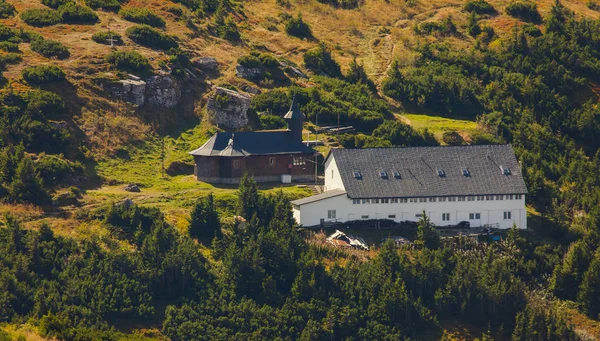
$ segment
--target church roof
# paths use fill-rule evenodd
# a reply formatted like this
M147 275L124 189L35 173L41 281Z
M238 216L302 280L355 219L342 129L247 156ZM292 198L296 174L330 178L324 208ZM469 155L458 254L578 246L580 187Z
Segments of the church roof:
M350 198L432 197L439 196L468 196L504 194L527 194L527 189L521 172L521 168L510 145L480 145L475 146L410 147L400 148L336 149L332 149L327 158L333 157L338 168L344 187Z
M300 141L294 139L291 130L281 130L277 131L236 132L219 132L215 134L205 143L199 148L190 152L191 155L200 156L210 156L241 157L255 155L297 154L302 153L306 153L313 154L315 151Z
M295 97L294 97L291 104L290 109L283 118L287 120L299 120L304 121L306 117L305 116L300 110L297 101Z

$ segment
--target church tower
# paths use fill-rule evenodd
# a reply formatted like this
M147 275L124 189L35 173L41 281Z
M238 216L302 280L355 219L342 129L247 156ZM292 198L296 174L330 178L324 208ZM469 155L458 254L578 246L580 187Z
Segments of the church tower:
M295 141L302 142L302 138L303 124L306 118L304 114L300 110L296 99L294 96L289 112L283 117L287 122L288 128L292 133L292 137Z

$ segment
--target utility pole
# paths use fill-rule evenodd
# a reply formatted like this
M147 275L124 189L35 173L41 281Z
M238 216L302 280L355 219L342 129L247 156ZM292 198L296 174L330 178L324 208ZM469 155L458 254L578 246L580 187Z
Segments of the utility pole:
M315 185L319 184L318 183L318 150L315 154ZM316 115L316 126L315 130L316 134L315 147L319 146L318 145L318 133L319 129L318 124L318 112Z

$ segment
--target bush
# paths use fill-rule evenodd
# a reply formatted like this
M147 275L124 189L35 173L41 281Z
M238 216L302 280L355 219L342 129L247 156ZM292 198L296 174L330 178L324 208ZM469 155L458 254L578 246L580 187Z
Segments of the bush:
M135 23L144 24L155 27L165 27L165 21L159 16L153 12L147 9L143 8L124 8L119 11L119 15L124 19Z
M21 13L21 19L26 23L32 26L41 27L54 25L60 23L62 20L60 13L55 10L43 8L35 8L33 9L27 9Z
M0 66L2 66L10 64L17 64L21 62L22 62L22 57L20 54L16 53L8 53L4 54L0 54Z
M0 41L0 50L7 52L18 52L19 50L19 45L16 43L6 41L2 41L1 43Z
M231 18L227 18L224 23L218 26L216 30L219 37L226 40L231 41L239 41L241 37L236 23Z
M14 5L10 3L8 3L4 0L0 0L0 18L4 19L9 18L14 16L16 12Z
M328 4L337 7L347 9L353 9L358 7L363 4L364 1L360 0L317 0L321 3Z
M60 42L52 40L44 39L36 39L31 42L30 46L33 51L38 53L43 56L50 58L55 57L62 59L68 58L69 54L68 48Z
M172 36L161 32L147 25L136 25L131 27L126 30L126 35L138 44L154 48L165 50L178 47L177 43Z
M285 120L279 116L275 115L261 115L259 116L261 129L267 129L265 130L285 128L286 124Z
M337 63L332 57L330 52L324 44L320 44L319 47L309 50L304 54L304 62L307 68L311 69L316 72L324 73L332 77L341 77L341 71L340 67Z
M95 33L92 37L92 40L99 44L110 45L110 43L109 39L112 39L114 44L117 45L121 45L123 42L122 37L118 34L119 33L102 31L103 32L99 32Z
M238 63L243 66L249 68L275 68L279 66L278 60L273 56L269 54L265 53L260 54L254 51L247 55L243 56L238 59Z
M57 66L53 65L41 65L37 66L28 67L22 70L22 76L28 83L33 84L43 84L65 80L65 74L62 69Z
M541 30L539 28L532 24L529 23L522 26L523 32L527 35L531 36L532 37L540 37L542 34Z
M62 5L72 1L73 0L41 0L41 3L45 5L54 9L56 9Z
M120 69L139 71L143 71L149 69L150 65L148 59L135 51L114 51L109 54L106 58L108 62L112 64L116 67Z
M510 4L506 7L506 12L513 17L518 18L525 21L534 22L541 22L541 17L537 9L537 4L525 1L517 1Z
M59 184L66 178L73 175L77 172L82 170L82 166L60 157L52 155L42 155L35 164L37 172L42 180L45 187L51 187Z
M48 119L54 119L54 120L62 118L65 112L65 104L61 97L53 92L41 90L37 90L28 92L26 98L27 104L24 112L29 116L37 120L45 121Z
M452 146L459 146L465 144L465 142L463 138L458 132L454 131L448 131L443 133L442 139L445 144Z
M452 35L457 33L457 29L450 15L440 22L424 22L419 25L415 27L415 32L419 34L424 34L422 33L430 34L434 32L438 32L444 35Z
M309 25L304 22L300 13L294 18L289 19L286 25L285 29L288 34L297 37L301 38L305 38L312 37L312 33Z
M494 7L486 1L484 0L470 0L464 5L463 10L469 12L473 12L477 14L487 14L491 15L496 14L496 11Z
M97 22L99 18L96 14L91 8L84 6L79 5L74 2L69 2L57 8L62 17L62 21L65 23L93 23Z
M85 4L90 7L90 8L95 9L101 8L105 10L115 11L120 9L120 1L118 0L85 0Z
M15 31L7 26L3 24L0 24L0 41L5 41L13 39L16 35Z

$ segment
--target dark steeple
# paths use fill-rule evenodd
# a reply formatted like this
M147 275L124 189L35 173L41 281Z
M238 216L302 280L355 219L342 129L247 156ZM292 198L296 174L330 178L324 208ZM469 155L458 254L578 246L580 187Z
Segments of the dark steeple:
M287 121L288 129L292 132L292 136L295 141L302 142L302 137L303 123L306 117L300 110L295 96L294 97L290 109L287 114L283 118Z

